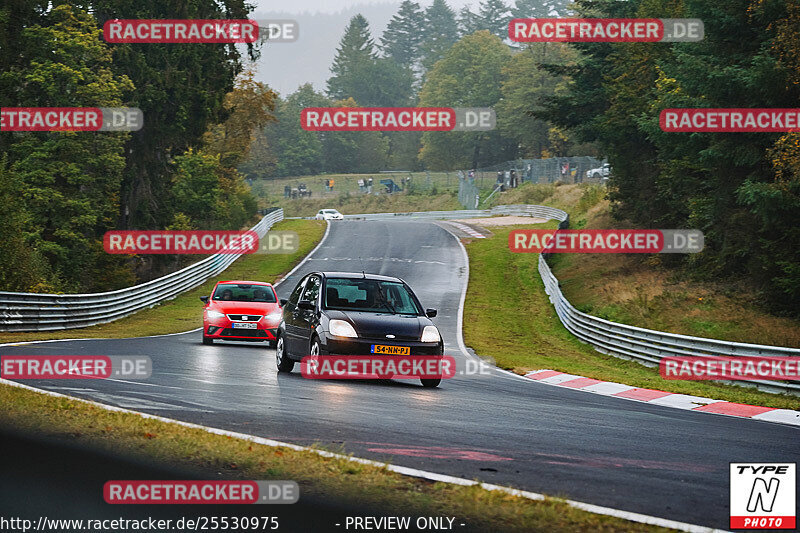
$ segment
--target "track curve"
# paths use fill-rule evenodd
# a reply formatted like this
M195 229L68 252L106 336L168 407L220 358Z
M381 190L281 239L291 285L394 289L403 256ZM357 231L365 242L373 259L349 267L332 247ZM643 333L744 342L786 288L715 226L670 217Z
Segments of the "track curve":
M562 496L590 503L713 527L727 527L729 461L796 462L800 457L800 429L771 423L668 408L550 386L492 370L489 375L457 376L435 389L424 389L415 382L365 382L304 380L297 371L290 376L276 374L273 351L261 344L229 343L202 346L199 331L147 338L67 341L0 347L0 355L149 355L153 362L153 378L143 382L115 380L25 381L29 385L134 410L298 444L316 443L359 456L457 476ZM324 242L277 289L285 298L302 275L313 270L365 271L402 277L413 287L424 306L438 308L437 322L445 341L445 353L454 356L462 369L469 355L462 352L459 341L460 304L467 281L468 265L459 241L433 221L334 221Z

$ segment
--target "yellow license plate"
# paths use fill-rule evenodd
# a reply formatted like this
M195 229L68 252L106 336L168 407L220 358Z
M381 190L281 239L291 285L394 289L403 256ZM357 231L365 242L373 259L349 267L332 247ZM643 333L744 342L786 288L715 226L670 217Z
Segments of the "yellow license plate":
M394 355L410 355L410 347L406 346L398 346L376 345L371 345L371 352L375 354Z

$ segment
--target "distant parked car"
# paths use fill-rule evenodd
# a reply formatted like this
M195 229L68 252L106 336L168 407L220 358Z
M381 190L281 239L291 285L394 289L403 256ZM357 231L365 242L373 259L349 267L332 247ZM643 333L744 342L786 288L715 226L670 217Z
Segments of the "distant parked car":
M322 209L316 214L315 218L318 220L343 220L343 215L335 209Z
M587 178L606 181L609 177L611 173L611 169L610 164L606 163L600 167L588 170L586 173Z

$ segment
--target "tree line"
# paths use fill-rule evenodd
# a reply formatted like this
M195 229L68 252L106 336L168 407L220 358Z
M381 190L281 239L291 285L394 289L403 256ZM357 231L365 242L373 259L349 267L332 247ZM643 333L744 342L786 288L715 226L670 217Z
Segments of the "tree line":
M84 292L121 288L181 265L182 261L165 256L129 257L106 254L102 247L102 234L111 229L239 229L253 217L257 204L236 167L248 156L254 130L262 128L272 117L276 94L244 71L243 61L259 56L256 46L248 46L243 59L234 45L197 44L105 44L101 29L106 19L246 18L251 7L243 0L229 0L223 3L212 0L92 0L67 2L35 0L20 0L0 5L0 107L140 107L146 126L138 132L0 132L0 235L0 290L46 292Z
M309 83L277 101L276 112L277 122L267 125L256 140L250 159L239 168L251 178L342 172L373 172L383 170L436 170L486 166L518 157L536 157L585 153L592 147L573 143L565 131L532 117L530 111L544 97L564 88L568 78L538 68L541 62L568 64L578 57L568 46L552 43L518 47L508 41L508 22L513 18L567 15L566 0L518 0L510 5L501 0L482 0L474 13L467 7L457 13L443 0L434 0L425 10L415 1L404 0L378 41L373 37L366 18L357 14L350 21L337 48L325 90L317 91ZM307 106L335 107L340 106L381 107L427 106L496 108L499 128L490 132L415 133L407 132L306 132L300 126L300 111Z
M576 1L574 7L582 16L617 18L698 18L705 22L705 40L693 43L584 43L573 46L581 56L573 65L553 64L546 67L551 73L572 79L566 91L548 97L543 110L537 110L534 115L569 131L585 142L597 142L614 168L609 195L616 217L648 228L695 228L704 231L706 246L703 254L663 259L683 262L694 275L712 280L730 276L748 279L763 289L765 300L772 308L798 314L800 306L800 133L664 133L659 126L659 111L668 108L797 108L800 101L800 4L795 0L640 0L625 2Z

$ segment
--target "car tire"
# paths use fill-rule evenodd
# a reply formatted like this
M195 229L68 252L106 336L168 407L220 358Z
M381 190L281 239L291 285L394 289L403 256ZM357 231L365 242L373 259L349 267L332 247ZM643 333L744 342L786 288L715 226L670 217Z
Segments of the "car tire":
M441 378L437 378L435 379L420 379L420 381L423 387L427 388L431 388L438 387L441 382Z
M595 173L593 176L594 179L601 179L601 175L599 173Z
M203 334L202 341L203 344L206 345L212 345L214 341L214 339Z
M290 373L294 368L295 362L289 358L289 357L286 353L283 337L279 336L276 342L276 365L279 372L286 373Z

